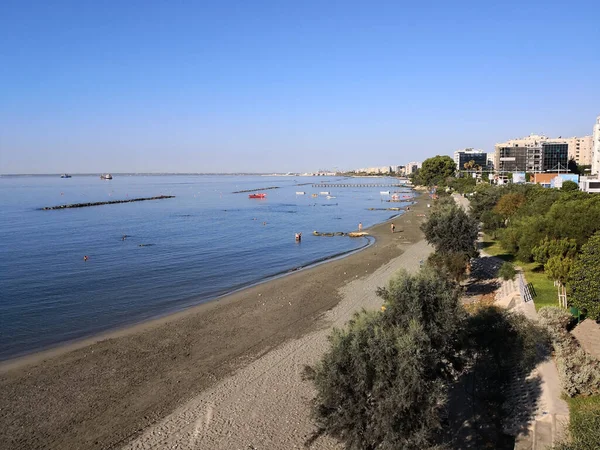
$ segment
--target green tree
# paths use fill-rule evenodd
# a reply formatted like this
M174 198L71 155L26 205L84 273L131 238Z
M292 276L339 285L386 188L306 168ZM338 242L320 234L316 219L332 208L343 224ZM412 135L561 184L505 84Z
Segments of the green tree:
M478 223L452 201L441 204L432 211L429 218L421 227L427 241L433 245L437 253L463 253L472 257L477 254L476 247L476 243L478 236Z
M437 156L424 160L416 178L417 184L427 186L442 185L448 177L453 177L456 171L456 165L451 157L437 155Z
M567 180L563 182L561 189L561 191L577 191L579 190L579 186L576 182L569 180Z
M572 290L571 303L580 309L586 309L589 317L600 320L600 232L596 232L582 248L580 253L574 263L569 277L570 279L569 284Z
M461 324L465 317L456 287L441 275L428 269L413 276L403 272L389 282L388 287L378 290L378 295L384 299L386 308L384 312L363 312L355 315L344 330L335 329L330 339L331 347L314 369L307 372L314 381L317 393L312 413L319 428L317 434L327 433L344 442L347 449L428 449L440 425L440 410L445 405L450 372L450 361L457 360L456 343L460 341L459 334L464 328Z
M494 208L494 212L500 215L505 219L508 219L515 215L519 210L526 203L527 199L524 194L520 193L507 193L500 198L498 202Z
M514 280L515 276L516 276L516 272L515 268L513 264L509 262L504 262L501 266L498 272L498 276L505 280Z

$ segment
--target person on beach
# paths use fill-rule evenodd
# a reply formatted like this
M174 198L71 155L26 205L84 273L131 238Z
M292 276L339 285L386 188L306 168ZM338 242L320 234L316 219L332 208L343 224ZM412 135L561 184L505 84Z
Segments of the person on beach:
M393 223L391 223L391 232L394 233L395 233L395 224Z
M359 222L358 227L358 231L362 231L362 222Z

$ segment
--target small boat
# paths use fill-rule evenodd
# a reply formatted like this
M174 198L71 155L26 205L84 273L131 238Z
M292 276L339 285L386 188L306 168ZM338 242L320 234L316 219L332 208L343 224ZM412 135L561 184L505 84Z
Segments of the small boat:
M337 197L329 195L325 197L328 199L334 199Z
M389 195L390 193L390 191L380 191L380 195Z
M328 191L324 191L319 193L321 195L330 195L330 192Z
M313 199L314 198L318 197L318 194L312 194Z
M297 190L296 195L305 195L305 192L303 191L298 191Z
M254 199L261 199L266 198L266 195L268 194L262 193L256 193L254 194L249 194L249 198Z
M400 198L398 194L393 194L391 197L392 200L399 200Z
M66 174L62 174L61 177L62 178L71 178L71 175L64 173Z
M101 179L106 180L112 180L113 178L111 174L107 173L108 174L102 174L100 177Z

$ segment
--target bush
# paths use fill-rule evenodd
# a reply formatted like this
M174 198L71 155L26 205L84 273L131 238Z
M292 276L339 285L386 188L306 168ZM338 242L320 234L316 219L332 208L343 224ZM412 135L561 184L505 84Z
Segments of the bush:
M538 316L541 323L546 326L552 338L557 366L563 389L570 397L577 395L590 395L600 392L600 361L583 350L574 336L567 331L567 326L573 321L573 317L565 310L554 307L543 307L538 312Z
M516 271L514 266L512 263L508 262L504 262L501 266L498 272L498 276L505 280L514 280L516 275Z
M318 428L317 435L326 433L340 440L350 449L417 449L428 448L440 426L440 410L445 407L448 384L462 367L458 347L466 316L460 304L457 287L440 274L430 269L426 269L413 276L403 272L391 280L386 288L378 289L377 294L385 300L386 311L356 314L345 330L335 330L330 339L331 347L311 373L317 392L312 412Z
M331 347L322 360L315 368L314 381L317 391L313 415L319 429L318 434L326 433L344 442L347 449L419 449L429 447L433 434L440 428L439 410L445 405L446 387L435 375L434 368L438 362L438 356L423 328L413 319L407 329L386 326L383 314L364 312L355 316L346 330L335 330L330 339Z

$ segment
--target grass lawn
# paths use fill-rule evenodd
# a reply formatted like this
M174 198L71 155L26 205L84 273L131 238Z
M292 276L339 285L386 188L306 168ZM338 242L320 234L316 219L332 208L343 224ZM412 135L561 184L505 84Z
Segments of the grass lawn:
M494 240L489 235L484 235L482 246L482 250L488 254L502 259L506 261L511 262L522 268L526 281L533 285L535 292L534 303L537 311L540 307L549 306L558 306L558 294L557 289L554 285L553 281L547 278L543 271L542 267L537 263L524 263L516 260L514 255L507 253L500 245L498 241Z
M588 397L584 397L568 398L567 401L569 405L570 413L570 421L569 430L574 442L564 447L558 447L571 450L596 449L600 448L600 394Z

